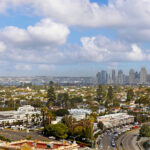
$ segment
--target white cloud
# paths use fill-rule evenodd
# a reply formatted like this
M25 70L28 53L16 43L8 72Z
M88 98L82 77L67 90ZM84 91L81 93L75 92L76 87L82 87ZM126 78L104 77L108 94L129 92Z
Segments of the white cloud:
M56 45L60 45L65 43L66 41L66 39L70 32L67 26L63 24L59 24L54 22L50 19L44 19L42 20L34 26L29 26L27 29L28 34L32 37L31 38L36 40L40 42L47 43L55 43Z
M109 0L107 5L99 5L98 3L90 2L90 0L43 0L27 0L0 0L0 13L8 9L6 8L13 9L19 9L26 10L25 8L32 7L32 12L34 15L43 16L54 20L60 23L63 23L63 27L57 27L53 27L53 23L51 21L47 21L39 23L35 26L28 27L28 31L26 32L31 32L33 38L38 37L37 41L38 39L41 43L43 40L49 42L48 38L50 37L50 42L54 42L56 44L60 44L65 43L66 39L64 36L69 34L66 26L64 25L70 26L97 27L99 28L102 27L112 28L119 32L119 37L134 43L138 41L139 42L143 41L149 42L150 36L150 18L149 20L150 12L150 0ZM49 23L54 30L55 31L59 30L61 34L58 32L55 35L48 29ZM55 38L59 38L60 43L56 42ZM51 39L51 35L53 35L54 39ZM40 39L42 29L43 33ZM66 29L61 31L61 28ZM36 31L38 28L38 32ZM22 32L24 31L19 31Z
M52 18L60 22L62 22L69 25L75 25L91 27L107 27L112 26L110 27L126 26L131 27L129 26L143 27L147 26L148 28L150 24L149 18L150 12L150 1L148 0L109 0L108 5L98 5L98 3L93 3L89 1L91 0L43 0L30 0L1 0L0 3L1 8L0 9L1 12L5 10L7 8L24 6L25 4L27 7L32 6L37 14L41 16L42 15Z
M1 40L5 40L3 41L10 43L8 42L15 43L21 43L25 42L30 41L30 38L26 30L25 29L21 29L17 27L13 26L10 26L6 27L0 31L1 34L0 37Z
M0 40L0 52L4 52L6 49L6 45L2 42Z
M132 50L128 55L129 60L136 61L142 61L146 60L146 56L139 47L135 44L132 45Z
M33 68L29 65L25 64L16 64L15 67L16 70L23 71L29 71Z
M54 66L51 64L67 64L85 62L105 62L110 63L114 62L116 63L130 61L149 61L150 51L148 50L143 50L135 44L130 45L129 43L124 42L117 40L112 40L106 37L102 36L99 36L95 37L85 37L81 38L81 44L82 42L82 46L76 45L77 46L71 45L63 50L60 48L58 48L53 51L54 50L48 51L43 51L35 49L27 51L26 49L18 49L14 47L10 51L9 49L1 55L0 54L0 59L6 59L14 62L23 63L34 64L38 64L38 68L41 70L47 70L54 69Z
M130 45L127 44L120 41L111 40L103 36L99 36L97 37L87 37L81 38L82 47L80 48L82 49L81 52L82 57L86 58L87 60L95 62L99 62L118 61L124 61L126 59L125 56L129 51L130 53Z
M63 24L53 22L51 19L44 19L42 20L34 26L28 26L27 29L22 29L14 26L10 26L6 27L0 31L0 40L7 44L8 46L13 47L20 48L24 48L29 49L42 47L42 49L48 49L51 47L57 46L61 45L65 43L68 35L69 35L70 32L67 26Z

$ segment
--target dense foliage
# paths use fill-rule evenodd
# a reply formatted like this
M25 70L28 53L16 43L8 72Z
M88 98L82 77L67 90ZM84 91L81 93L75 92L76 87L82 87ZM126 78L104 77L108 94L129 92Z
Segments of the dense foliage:
M62 116L69 115L69 111L66 109L60 109L56 111L55 110L55 115L58 116Z
M62 123L57 123L59 124L51 124L45 127L43 133L44 131L44 135L47 136L53 136L57 138L58 139L64 139L68 137L68 133L69 129L66 125Z
M150 137L150 126L145 124L141 127L140 132L140 136L143 137Z

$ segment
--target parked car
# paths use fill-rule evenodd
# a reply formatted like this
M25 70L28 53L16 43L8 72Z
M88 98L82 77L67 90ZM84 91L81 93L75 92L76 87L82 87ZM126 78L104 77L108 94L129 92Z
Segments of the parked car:
M4 130L4 128L2 127L0 127L0 130Z

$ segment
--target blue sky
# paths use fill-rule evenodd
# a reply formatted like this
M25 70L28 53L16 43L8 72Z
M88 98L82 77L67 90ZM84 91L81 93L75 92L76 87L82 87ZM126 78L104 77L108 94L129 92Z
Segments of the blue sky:
M112 69L122 69L126 74L131 67L139 71L141 67L145 66L150 73L149 65L150 57L150 23L149 19L150 15L149 11L150 7L150 2L142 0L89 0L55 0L57 1L49 0L45 0L45 4L40 0L35 1L33 0L9 0L0 2L0 68L1 66L0 75L2 76L9 75L16 76L30 75L69 76L95 76L96 73L102 69L110 71Z

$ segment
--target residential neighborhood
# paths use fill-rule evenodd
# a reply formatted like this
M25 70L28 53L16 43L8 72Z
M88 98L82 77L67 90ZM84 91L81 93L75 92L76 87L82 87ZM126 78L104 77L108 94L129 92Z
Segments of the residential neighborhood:
M141 123L148 122L150 119L150 106L149 102L150 86L134 86L108 85L86 86L60 86L51 81L48 85L21 86L1 86L0 93L1 97L0 106L0 130L1 139L13 142L19 140L20 134L19 136L18 130L22 136L21 140L35 140L53 141L58 142L62 140L73 143L76 142L78 146L76 147L77 149L84 148L101 148L105 149L104 144L106 142L104 137L110 135L114 139L110 145L111 148L117 147L117 139L122 132L122 134L128 130L133 130L140 127ZM12 138L9 134L10 132L16 135ZM5 143L1 145L5 147ZM35 135L38 135L37 140Z

